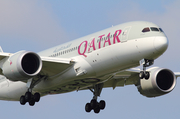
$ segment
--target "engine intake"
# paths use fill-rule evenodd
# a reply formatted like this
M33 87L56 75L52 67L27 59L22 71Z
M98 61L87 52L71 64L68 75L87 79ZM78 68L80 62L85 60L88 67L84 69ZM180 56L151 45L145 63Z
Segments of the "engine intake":
M174 74L173 76L172 72L168 71L170 70L163 69L162 70L158 72L157 76L156 81L158 87L163 90L167 90L171 89L172 85L173 87L174 79Z
M172 91L174 88L176 84L176 78L174 74L171 70L162 68L154 67L155 68L148 69L148 70L150 74L150 76L148 80L144 79L140 79L139 83L137 87L139 92L143 95L147 97L154 97L163 95L168 93Z
M38 74L41 70L42 66L42 62L40 57L36 53L27 51L22 51L18 52L11 56L7 59L5 61L2 67L3 74L9 79L13 81L20 81L28 79Z
M26 53L22 59L21 64L24 71L29 74L33 74L38 70L40 62L39 63L39 58L33 54L32 53L28 53L27 55Z

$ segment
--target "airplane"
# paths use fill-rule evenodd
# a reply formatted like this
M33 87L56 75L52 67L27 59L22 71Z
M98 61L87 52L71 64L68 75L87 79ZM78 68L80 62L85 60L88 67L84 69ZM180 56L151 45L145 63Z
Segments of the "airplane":
M162 29L157 25L153 23L145 21L134 21L114 26L106 29L54 47L38 53L27 51L21 51L14 53L9 53L3 52L2 48L0 48L0 66L1 70L0 74L0 100L19 101L21 105L25 105L28 102L30 106L34 106L36 102L39 102L41 97L53 94L59 94L77 91L89 90L92 92L93 96L90 102L85 105L85 111L88 112L94 111L94 113L98 113L105 108L106 104L105 100L96 101L100 95L103 88L108 88L112 87L114 89L117 87L128 85L135 85L142 96L153 97L161 96L170 92L175 88L177 78L180 76L180 72L173 72L169 69L158 67L152 67L147 69L147 67L152 66L155 60L163 54L167 50L169 42L167 37ZM142 66L142 70L136 67Z

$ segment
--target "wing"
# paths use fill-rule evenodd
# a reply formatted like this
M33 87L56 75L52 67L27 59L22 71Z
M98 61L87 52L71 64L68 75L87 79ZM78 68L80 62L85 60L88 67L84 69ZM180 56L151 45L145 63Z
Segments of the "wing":
M0 61L7 57L8 57L12 54L10 53L4 53L0 45ZM0 70L0 74L3 75L2 70L1 68ZM2 65L2 62L0 62L0 65Z
M113 78L105 82L104 83L104 87L113 87L114 90L116 88L114 87L121 86L130 85L137 84L139 80L139 73L141 70L137 68L131 68L133 69L129 69L115 74ZM180 72L174 72L174 74L176 78L180 77Z
M136 68L133 68L131 69L126 70L116 73L115 74L111 79L105 82L104 83L104 87L112 87L114 89L116 88L114 87L121 86L136 84L137 83L139 79L139 75L140 69Z
M78 90L86 90L90 88L93 89L94 84L103 83L103 88L107 88L112 87L114 90L117 87L122 87L126 85L128 85L137 84L137 83L139 80L139 73L141 70L137 68L133 68L126 70L111 74L103 76L104 77L99 77L104 80L100 80L100 82L99 82L95 80L94 79L94 83L92 79L89 79L92 81L83 81L85 82L90 82L88 83L90 84L86 83L86 85L84 85L84 87L77 89ZM78 82L76 81L77 84L81 84L83 86L83 84L80 83L82 82Z
M3 58L8 57L12 54L10 53L4 53L0 45L0 60L5 59Z
M42 61L43 65L42 66L42 70L41 68L40 74L44 75L51 76L55 75L64 71L70 67L71 67L74 62L72 59L68 58L62 58L46 57L40 57ZM1 46L0 48L0 65L3 65L4 61L3 63L4 58L6 60L8 60L6 59L14 54L9 53L5 53L1 50ZM2 75L2 71L1 69L1 73Z
M6 53L0 52L0 60L5 59L3 58L8 57L12 54L10 53Z
M46 75L51 76L55 75L64 71L73 65L71 64L74 64L74 61L72 59L68 58L62 58L46 57L41 57L41 59L43 63L43 64L42 68L41 73Z

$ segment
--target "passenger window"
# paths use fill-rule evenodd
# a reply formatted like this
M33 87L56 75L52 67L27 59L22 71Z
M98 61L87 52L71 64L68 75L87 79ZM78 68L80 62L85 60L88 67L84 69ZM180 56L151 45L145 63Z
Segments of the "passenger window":
M150 27L151 31L159 31L159 29L155 27L151 27L151 29Z
M145 28L141 31L144 33L145 32L149 32L150 31L149 27Z

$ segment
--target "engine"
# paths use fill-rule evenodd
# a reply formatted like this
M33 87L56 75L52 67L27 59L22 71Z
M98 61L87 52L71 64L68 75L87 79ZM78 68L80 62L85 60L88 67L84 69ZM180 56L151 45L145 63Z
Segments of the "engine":
M176 78L174 74L171 70L162 68L154 67L155 68L151 68L147 70L149 71L150 75L149 79L140 79L139 84L137 86L139 92L143 95L147 97L154 97L163 95L168 93L171 92L174 88L176 84Z
M5 59L3 64L2 67L2 73L9 79L13 81L21 81L26 80L38 74L41 70L42 66L42 62L40 57L36 53L27 51L21 51L14 54L8 58Z

